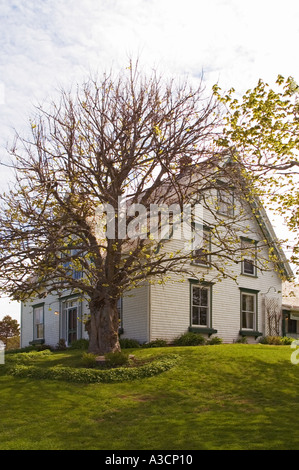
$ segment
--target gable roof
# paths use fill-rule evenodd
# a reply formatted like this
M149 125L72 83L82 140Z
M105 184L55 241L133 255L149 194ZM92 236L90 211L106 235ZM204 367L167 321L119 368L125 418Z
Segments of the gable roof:
M253 197L249 198L249 205L258 225L260 228L265 239L269 245L269 246L273 247L276 256L278 260L277 265L282 275L288 280L294 279L294 274L292 269L280 244L272 224L262 203L259 197L255 194ZM236 154L236 150L231 150L230 155L224 159L222 163L222 167L230 165L238 165L238 161L232 158ZM240 171L239 176L245 180Z
M214 182L213 187L223 184L220 177L229 177L229 168L240 166L239 162L234 157L237 152L233 149L226 149L221 152L215 153L214 155L194 164L191 157L182 157L180 161L180 173L173 175L174 181L169 177L162 181L162 185L153 192L150 199L153 200L166 192L170 203L175 201L178 192L174 188L173 183L178 184L179 189L184 196L188 195L191 186L191 193L194 189L194 186L200 182L207 181L212 177ZM250 195L248 203L250 207L252 214L255 218L264 238L273 250L277 258L277 266L281 275L288 280L294 279L294 275L293 271L280 244L272 224L260 199L257 195ZM238 169L238 176L242 182L246 183L246 179ZM244 194L246 194L246 184L241 184Z

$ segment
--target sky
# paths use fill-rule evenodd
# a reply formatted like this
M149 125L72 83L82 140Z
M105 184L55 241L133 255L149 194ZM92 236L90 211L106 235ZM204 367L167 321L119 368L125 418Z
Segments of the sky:
M92 74L125 67L131 58L138 58L143 69L157 68L162 74L174 77L185 76L196 82L203 75L207 92L216 82L225 91L232 87L241 95L248 89L254 87L261 78L272 86L279 74L299 80L298 46L299 42L299 0L250 0L52 0L0 0L0 162L7 159L6 148L12 143L15 130L21 133L28 129L28 120L33 114L35 105L55 98L61 88L69 88L81 83ZM19 320L19 305L0 298L0 320L6 313ZM10 175L2 166L0 174L0 188L6 184Z

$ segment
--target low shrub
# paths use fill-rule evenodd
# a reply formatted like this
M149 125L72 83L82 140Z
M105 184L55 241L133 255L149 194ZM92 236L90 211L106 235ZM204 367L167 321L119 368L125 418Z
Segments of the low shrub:
M212 339L207 340L206 344L209 345L215 345L222 344L223 342L222 338L215 336L211 338Z
M247 344L248 342L247 337L245 336L240 336L238 339L234 340L234 343L241 344Z
M34 366L18 365L8 370L8 373L13 376L17 377L39 379L58 380L81 383L111 383L129 381L151 377L171 369L173 367L177 364L177 355L172 355L139 367L124 368L116 368L108 370L104 370L77 368L56 366L48 368L44 368Z
M34 344L30 346L32 351L37 351L37 352L41 351L48 350L52 351L54 349L51 345L45 344ZM29 348L28 351L30 350Z
M178 337L173 341L173 345L178 346L192 346L203 345L205 344L205 340L203 336L197 333L192 332L188 332Z
M67 348L65 339L61 338L61 340L60 338L57 344L56 347L57 350L66 350Z
M82 363L84 367L88 368L92 368L96 367L97 363L96 358L97 357L96 355L92 353L84 352L82 356Z
M34 351L36 350L34 346L30 345L31 346L25 346L27 347L15 349L5 350L5 354L9 355L13 355L17 353L20 353Z
M261 344L276 345L291 345L295 338L276 336L272 336L268 335L268 336L261 337L259 341Z
M22 363L26 363L33 360L33 361L42 357L44 357L53 354L51 353L53 352L48 349L47 349L39 351L33 350L26 352L22 352L11 355L9 355L8 360L12 362Z
M290 337L284 336L286 337L282 337L281 340L282 344L285 345L291 345L294 340L295 339Z
M137 340L125 338L123 338L119 340L121 349L132 349L139 348L140 346L140 344Z
M268 344L273 345L280 345L282 344L281 340L281 337L279 336L268 336L267 338Z
M129 355L126 353L122 351L115 351L117 352L112 352L105 355L105 359L107 367L117 367L122 366L128 364L129 360Z
M77 340L72 342L70 348L70 349L83 350L87 350L89 346L89 341L86 339L82 339L84 338Z
M157 339L152 341L151 342L145 343L141 346L144 348L164 347L168 346L168 342L162 339Z

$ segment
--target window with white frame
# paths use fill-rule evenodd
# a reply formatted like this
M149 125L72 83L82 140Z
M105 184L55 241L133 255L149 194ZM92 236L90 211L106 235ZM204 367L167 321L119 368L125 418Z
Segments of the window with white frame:
M192 326L210 327L210 287L208 286L196 285L192 284L191 289L191 320Z
M217 204L218 212L221 214L228 216L233 216L234 214L234 193L232 188L223 188L225 187L218 189L217 194Z
M74 279L78 280L82 278L83 274L79 254L80 254L80 250L74 249L69 249L64 251L61 255L61 257L63 261L63 267L67 269L66 270L67 274Z
M210 253L211 249L211 235L209 230L205 228L202 228L199 235L197 238L197 242L195 237L195 248L192 253L192 262L200 265L207 266L209 265L211 261L211 257ZM195 236L196 238L196 233Z
M254 240L249 239L241 238L241 243L242 265L242 274L248 275L251 276L256 276L257 274L256 266L257 250L257 242Z
M81 302L79 302L77 298L68 298L62 302L62 322L61 329L62 337L66 340L68 345L80 338L80 331L79 326L81 323ZM79 310L79 305L80 307L80 313Z
M241 329L254 330L256 329L256 324L257 304L257 293L251 292L241 292Z
M35 340L44 339L44 305L40 305L38 306L34 306L33 309L33 322L34 326L33 339Z

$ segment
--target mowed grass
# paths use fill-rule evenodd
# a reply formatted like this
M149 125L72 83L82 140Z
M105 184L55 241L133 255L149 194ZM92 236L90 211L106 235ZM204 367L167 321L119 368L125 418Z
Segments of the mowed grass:
M23 379L5 375L5 366L0 366L0 450L7 450L76 450L205 450L299 449L299 367L290 361L293 350L287 346L249 345L236 344L195 347L140 349L132 351L138 358L173 353L179 356L178 363L173 369L151 378L116 384L77 384L59 381ZM44 367L59 363L72 366L79 364L82 352L66 351L46 357L34 363Z

